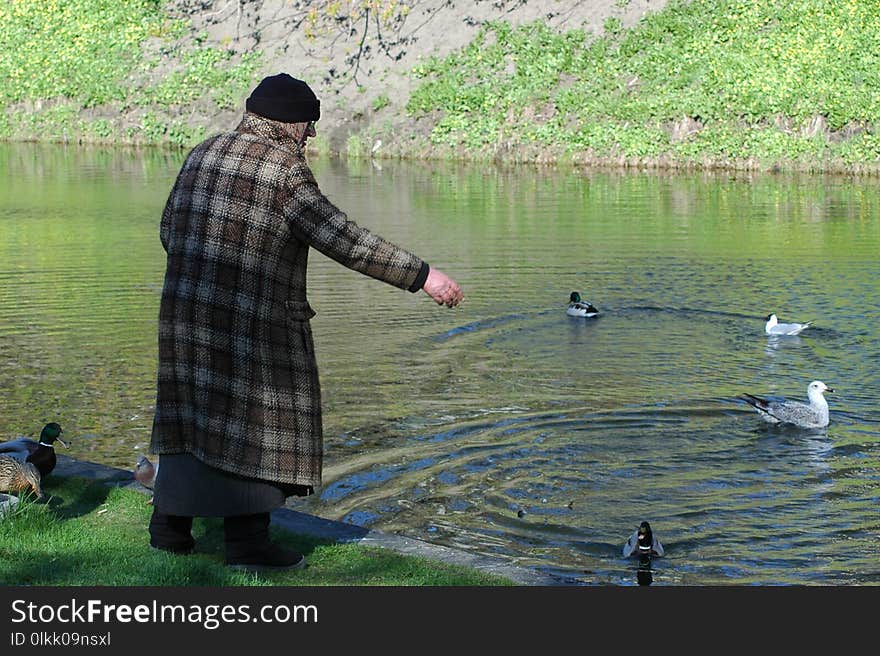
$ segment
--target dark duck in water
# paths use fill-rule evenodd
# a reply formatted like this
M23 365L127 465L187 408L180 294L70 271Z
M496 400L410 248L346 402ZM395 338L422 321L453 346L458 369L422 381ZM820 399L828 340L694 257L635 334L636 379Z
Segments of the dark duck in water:
M570 295L569 303L566 312L569 316L591 318L598 316L599 312L597 308L590 302L583 299L577 291L573 291Z
M650 525L647 521L643 521L635 532L628 539L623 548L623 555L625 558L634 557L640 557L663 556L665 552L663 547L659 540L654 536Z
M56 458L54 443L58 440L64 447L68 446L60 437L63 431L58 423L52 422L44 425L38 442L28 438L22 438L0 443L0 456L6 456L14 458L22 462L29 462L36 466L41 476L44 477L53 471L56 465Z

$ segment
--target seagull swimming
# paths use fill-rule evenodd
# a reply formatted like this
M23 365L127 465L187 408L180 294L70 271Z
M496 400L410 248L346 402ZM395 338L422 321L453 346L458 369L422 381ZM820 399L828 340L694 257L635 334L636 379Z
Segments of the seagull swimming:
M823 395L824 392L835 392L822 381L812 381L808 386L809 405L793 401L771 401L749 394L742 394L745 401L754 407L765 421L775 424L789 424L803 428L825 428L829 423L829 406Z
M769 335L785 335L792 336L798 334L811 325L812 321L804 323L779 323L776 314L771 314L766 317L765 333Z

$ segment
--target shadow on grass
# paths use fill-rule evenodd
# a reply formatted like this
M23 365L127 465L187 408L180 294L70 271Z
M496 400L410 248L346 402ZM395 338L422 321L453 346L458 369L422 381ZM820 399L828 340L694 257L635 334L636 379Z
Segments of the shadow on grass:
M93 512L105 503L110 492L111 488L105 485L92 484L72 489L65 479L49 479L42 486L45 499L36 501L35 503L47 505L61 519L71 519L89 514Z
M222 518L196 518L193 523L193 536L196 542L195 554L215 554L224 555L224 523ZM331 540L311 539L305 536L293 535L284 530L278 530L274 527L270 527L270 537L274 541L294 549L308 557L319 545L331 545L335 543Z
M185 557L158 553L132 556L130 568L115 562L112 566L108 565L108 556L105 550L99 548L60 555L53 555L37 550L17 554L14 561L0 564L0 585L89 585L124 586L233 585L237 586L249 584L248 577L242 573L226 568L221 558L195 555Z

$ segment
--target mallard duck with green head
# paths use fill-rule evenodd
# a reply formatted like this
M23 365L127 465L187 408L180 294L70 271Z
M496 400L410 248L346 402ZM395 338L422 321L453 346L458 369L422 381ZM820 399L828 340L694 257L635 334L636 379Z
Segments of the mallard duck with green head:
M8 455L0 455L0 492L19 493L32 489L38 498L43 497L40 485L41 479L39 471L34 464L21 461Z
M598 316L599 312L598 309L589 302L582 299L580 295L577 291L573 291L570 295L569 303L566 314L570 316L590 318Z
M29 462L35 465L43 478L54 470L57 461L54 446L56 441L66 447L69 445L60 438L63 431L60 425L54 421L45 425L42 430L39 441L23 437L18 439L0 443L0 456L8 456L24 462Z

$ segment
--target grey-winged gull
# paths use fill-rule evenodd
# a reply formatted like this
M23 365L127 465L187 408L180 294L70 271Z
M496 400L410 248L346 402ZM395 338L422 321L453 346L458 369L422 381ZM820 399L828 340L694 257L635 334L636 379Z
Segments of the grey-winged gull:
M789 424L804 428L825 428L829 423L829 406L822 393L835 391L819 380L811 382L808 386L809 405L800 402L784 400L780 401L771 401L749 394L743 394L744 400L755 408L765 421L775 424Z

